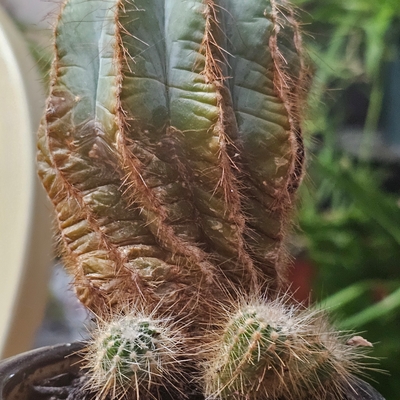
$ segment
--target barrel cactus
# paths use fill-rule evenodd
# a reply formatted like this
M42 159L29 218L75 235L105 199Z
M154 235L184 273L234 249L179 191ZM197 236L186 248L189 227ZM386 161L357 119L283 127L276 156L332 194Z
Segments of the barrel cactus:
M307 82L299 25L291 7L283 0L66 0L62 5L55 30L54 53L49 97L38 135L38 173L56 210L60 247L66 269L72 274L78 299L96 314L101 323L87 356L97 397L131 395L134 399L155 396L153 387L176 381L196 382L207 396L226 398L290 398L290 390L282 390L283 370L294 368L326 352L316 347L326 345L315 339L300 340L303 350L313 354L289 362L297 353L288 342L296 333L263 316L238 335L250 336L260 330L271 337L256 345L260 350L242 384L230 384L237 370L223 363L227 356L223 343L215 344L215 334L225 338L230 326L242 330L234 312L227 323L222 316L245 298L261 293L265 307L274 302L285 284L286 266L285 233L288 228L296 192L303 175L304 153L301 130L301 118ZM274 345L282 347L282 356L274 352L280 370L264 371L268 361L259 359ZM328 352L325 364L336 367L336 359ZM191 358L191 366L187 369L181 358ZM306 391L313 385L302 379ZM283 323L292 324L292 318L283 318ZM240 355L234 356L235 363L240 364ZM251 312L246 308L238 313Z
M267 399L345 399L350 382L354 381L353 374L359 372L360 360L363 356L363 349L355 349L349 345L352 339L346 334L335 332L328 323L326 315L320 310L309 310L296 304L288 303L287 299L277 298L272 301L261 301L257 299L243 302L234 312L226 316L224 330L218 334L213 350L214 354L206 365L205 384L205 391L210 399L226 398Z
M181 366L185 361L183 350L185 348L184 337L177 326L167 319L157 319L152 312L135 311L130 313L128 309L126 315L114 315L113 319L105 321L100 320L93 334L93 338L88 347L85 357L87 361L85 368L90 371L90 376L86 383L86 389L96 393L96 398L102 398L109 394L114 398L122 398L130 388L134 386L136 398L144 398L159 395L159 389L164 386L178 393L178 388L181 386L179 380L185 379L181 372Z

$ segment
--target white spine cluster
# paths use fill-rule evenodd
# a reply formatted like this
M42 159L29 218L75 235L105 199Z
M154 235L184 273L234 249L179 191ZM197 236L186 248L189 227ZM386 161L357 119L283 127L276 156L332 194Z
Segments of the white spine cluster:
M214 348L205 368L205 387L207 399L244 399L248 400L279 399L291 400L322 399L338 400L343 398L343 392L359 368L361 359L364 355L360 348L347 344L349 337L335 332L330 326L322 312L308 310L298 305L293 305L282 299L271 301L255 300L244 302L235 310L227 316L225 325L221 329L214 344Z
M160 385L165 386L167 382L170 387L175 387L177 382L181 379L180 365L183 360L182 354L184 346L184 341L179 329L175 329L173 323L167 319L156 319L143 313L136 313L115 317L110 321L99 321L97 329L93 334L86 353L87 367L90 371L90 379L87 384L88 389L96 393L96 399L102 399L109 395L114 399L123 397L128 393L132 398L139 399L152 398L157 391Z

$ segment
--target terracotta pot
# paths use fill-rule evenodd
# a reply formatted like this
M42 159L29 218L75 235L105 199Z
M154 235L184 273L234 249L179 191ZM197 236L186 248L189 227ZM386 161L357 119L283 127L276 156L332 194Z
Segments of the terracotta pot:
M7 359L0 363L0 400L34 400L35 396L32 390L32 386L45 379L49 379L64 373L78 373L80 357L75 353L84 347L82 341L70 344L64 344L46 347L27 352Z

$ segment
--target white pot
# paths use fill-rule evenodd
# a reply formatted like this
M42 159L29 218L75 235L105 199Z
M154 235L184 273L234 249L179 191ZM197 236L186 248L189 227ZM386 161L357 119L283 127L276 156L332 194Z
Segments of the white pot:
M0 5L0 196L0 359L30 348L34 334L41 321L46 297L49 268L52 258L50 220L50 208L45 201L45 196L36 174L35 159L36 147L35 135L44 106L43 88L33 60L21 35Z

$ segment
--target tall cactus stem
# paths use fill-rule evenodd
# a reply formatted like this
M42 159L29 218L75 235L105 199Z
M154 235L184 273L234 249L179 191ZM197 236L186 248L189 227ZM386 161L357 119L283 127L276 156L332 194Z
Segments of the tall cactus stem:
M285 0L241 3L224 0L134 0L93 0L86 2L66 0L62 8L55 32L55 55L49 99L39 138L40 175L56 209L67 268L75 275L77 292L82 302L99 314L102 301L108 297L111 302L144 300L156 304L163 298L167 308L174 304L184 304L195 295L192 306L206 304L208 298L224 297L224 290L233 293L238 289L249 292L260 286L277 289L283 283L286 267L283 239L295 190L302 176L302 149L300 123L301 91L304 66L297 24ZM205 316L206 307L196 311ZM183 18L191 23L179 23Z

